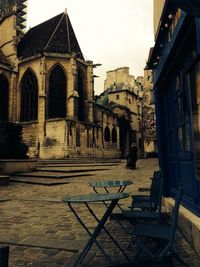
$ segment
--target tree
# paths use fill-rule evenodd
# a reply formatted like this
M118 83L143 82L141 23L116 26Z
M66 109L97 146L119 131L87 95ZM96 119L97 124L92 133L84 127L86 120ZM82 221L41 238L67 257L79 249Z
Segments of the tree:
M22 142L22 125L18 124L19 123L4 122L0 122L0 158L3 159L21 159L28 158L27 154L28 150L28 146Z
M155 141L156 139L156 124L154 116L154 110L153 108L149 106L143 105L142 110L142 115L141 128L141 132L143 136L145 142L148 144L152 141Z
M141 132L144 142L146 142L148 145L151 141L155 141L156 139L156 123L154 115L155 114L155 110L152 106L148 104L148 98L147 94L144 93L143 95L142 102L142 111L141 128Z

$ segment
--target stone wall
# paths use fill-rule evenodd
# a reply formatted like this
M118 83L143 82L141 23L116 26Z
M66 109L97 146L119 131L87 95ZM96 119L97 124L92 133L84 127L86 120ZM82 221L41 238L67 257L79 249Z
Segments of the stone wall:
M17 43L16 37L17 39L16 33L16 29L15 25L16 19L16 14L15 16L14 14L9 16L1 22L0 23L0 37L1 35L0 42L0 46L4 54L10 62L14 63L16 65L17 58L16 55L16 41Z
M135 82L135 78L134 76L129 74L129 68L127 67L123 67L121 68L117 68L116 70L112 70L107 72L107 77L104 83L104 90L108 89L111 85L116 84L122 83L127 86L134 87L136 85Z
M23 139L24 143L28 145L29 147L28 155L30 158L34 158L38 157L39 149L38 151L39 146L39 142L38 127L38 123L36 122L26 122L28 123L23 123Z
M182 206L180 206L179 213L178 222L178 226L180 230L187 240L192 246L194 248L198 255L200 255L200 218L195 215L191 212ZM174 200L171 198L165 198L163 203L166 208L169 212L172 212L172 209L174 205Z
M45 159L59 158L86 157L97 157L116 158L120 158L120 153L118 147L118 142L113 143L111 139L108 143L103 138L103 128L94 125L76 121L69 121L64 119L62 120L55 119L53 120L47 120L45 129L46 135L43 143L40 143L40 147L38 153L40 158ZM111 132L113 127L110 127Z

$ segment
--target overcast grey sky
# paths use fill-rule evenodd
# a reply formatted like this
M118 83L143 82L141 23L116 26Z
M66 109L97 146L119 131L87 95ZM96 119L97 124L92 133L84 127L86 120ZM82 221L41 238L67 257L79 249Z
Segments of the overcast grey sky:
M153 45L153 0L59 0L55 1L43 0L28 0L28 27L32 27L64 11L66 8L76 35L83 54L86 60L91 60L95 63L100 63L103 65L95 69L94 73L100 77L95 79L95 93L99 93L103 91L104 83L106 76L106 71L118 68L124 66L130 67L130 74L137 76L143 75L143 69L148 55L149 47Z

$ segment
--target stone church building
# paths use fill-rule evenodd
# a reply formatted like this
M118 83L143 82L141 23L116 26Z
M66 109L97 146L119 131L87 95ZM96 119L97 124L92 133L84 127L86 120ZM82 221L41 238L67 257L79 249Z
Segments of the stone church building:
M93 71L94 65L92 61L86 61L83 56L67 12L58 15L24 32L26 21L26 0L3 0L0 4L0 121L9 121L19 123L23 125L23 137L24 141L29 147L29 156L43 158L41 159L71 157L109 157L115 158L121 156L119 140L119 133L118 118L116 114L105 108L94 103L94 80Z

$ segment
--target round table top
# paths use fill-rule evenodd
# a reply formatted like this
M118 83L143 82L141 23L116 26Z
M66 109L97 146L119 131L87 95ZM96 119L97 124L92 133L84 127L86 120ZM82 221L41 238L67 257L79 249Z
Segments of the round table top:
M92 187L98 187L100 188L103 187L101 188L106 187L114 187L127 186L133 184L133 182L128 180L124 180L114 181L110 180L112 181L99 181L93 182L89 185Z
M92 202L109 201L117 200L127 198L129 197L129 194L125 193L104 193L102 194L97 194L79 195L75 196L65 197L61 200L64 202L77 203Z

